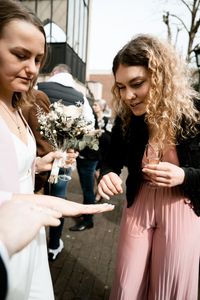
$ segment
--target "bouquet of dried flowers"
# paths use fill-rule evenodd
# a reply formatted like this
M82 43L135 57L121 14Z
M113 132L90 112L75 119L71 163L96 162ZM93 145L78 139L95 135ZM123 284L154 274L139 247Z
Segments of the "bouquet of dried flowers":
M76 105L71 105L67 106L62 103L62 99L50 105L50 109L49 113L45 113L41 107L37 106L37 116L39 125L39 129L40 133L52 146L54 150L60 150L63 154L63 158L59 160L55 160L53 164L52 170L49 178L49 182L53 183L57 183L58 179L59 168L64 164L63 162L66 158L66 153L67 149L74 149L78 151L83 150L86 146L94 150L98 150L99 146L99 141L100 131L94 129L92 122L86 120L83 114L83 105L77 102Z

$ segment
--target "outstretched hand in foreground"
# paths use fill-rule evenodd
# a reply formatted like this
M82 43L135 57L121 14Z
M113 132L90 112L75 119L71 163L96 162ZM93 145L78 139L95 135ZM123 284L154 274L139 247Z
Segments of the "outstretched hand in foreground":
M102 204L88 204L90 205L82 204L78 203L60 198L52 196L35 194L16 194L11 198L14 199L28 201L43 207L46 207L57 211L62 214L62 216L67 217L68 216L72 217L73 216L77 216L83 214L95 214L113 210L114 209L114 205L106 203Z
M59 198L51 196L46 196L42 195L42 197L38 197L41 195L36 195L38 196L36 200L37 203L42 206L46 206L52 209L59 210L57 211L61 212L63 216L68 216L72 217L73 216L77 216L83 214L95 214L104 212L111 211L114 209L114 205L106 203L102 204L89 204L89 205L77 203L72 201L66 200Z
M32 201L17 200L5 201L0 207L0 239L6 247L9 255L10 256L24 248L36 235L42 226L59 226L60 222L61 213L57 211L50 208L44 206L40 206Z
M15 194L10 201L4 202L0 207L0 240L5 245L10 256L24 248L36 235L42 226L59 226L61 216L76 216L82 214L94 214L114 210L114 205L109 204L85 205L55 197L49 196L29 194L27 195L19 194Z

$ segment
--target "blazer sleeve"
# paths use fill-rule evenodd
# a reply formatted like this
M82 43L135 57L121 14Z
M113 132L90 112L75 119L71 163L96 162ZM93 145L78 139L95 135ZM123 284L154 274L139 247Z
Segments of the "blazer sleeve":
M31 105L24 106L22 110L24 116L27 122L31 129L36 140L37 146L37 155L39 156L43 156L52 151L52 147L40 134L39 129L38 131L39 125L39 124L37 120L37 108L36 104L42 108L44 112L48 113L49 111L50 102L48 97L44 92L35 90L35 101L36 102Z
M184 170L185 174L185 176L183 184L181 185L183 189L185 195L191 200L194 210L199 217L200 215L200 161L200 134L198 134L198 135L183 142L178 145L177 146L177 151L179 159L180 167Z
M102 176L110 172L112 172L117 173L119 176L124 165L124 149L125 151L124 144L124 140L121 127L121 120L120 118L116 118L110 137L108 150L106 155L102 158L102 165L100 170L100 174L99 181L102 177Z
M184 188L190 190L200 190L200 134L198 134L198 135L185 141L185 142L177 146L178 153L180 165L184 170L185 172L185 178L183 184Z
M193 168L191 167L184 168L186 167L184 167L182 168L185 172L185 177L183 185L188 188L191 189L199 189L200 185L200 169Z

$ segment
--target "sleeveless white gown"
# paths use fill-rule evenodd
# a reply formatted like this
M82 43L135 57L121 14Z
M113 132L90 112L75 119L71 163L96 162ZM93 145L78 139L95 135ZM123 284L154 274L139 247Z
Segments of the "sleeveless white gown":
M10 263L10 273L9 277L10 285L9 292L6 300L54 300L53 290L47 255L47 251L45 230L43 227L33 241L21 251L12 257ZM18 137L12 134L13 141L15 146L18 161L20 184L20 193L29 194L33 193L32 165L35 158L36 150L35 142L28 129L27 128L28 140L28 145L24 144Z

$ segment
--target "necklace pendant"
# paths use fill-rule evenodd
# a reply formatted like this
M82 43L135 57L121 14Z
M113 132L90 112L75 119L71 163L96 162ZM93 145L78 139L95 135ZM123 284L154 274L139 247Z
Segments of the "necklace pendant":
M19 132L20 136L22 134L20 125L19 124L18 119L19 115L18 110L15 114L15 111L11 112L3 101L0 100L2 102L2 106L1 106L6 112L14 123L15 123L16 127Z
M21 129L19 125L17 128L20 134L21 134Z

